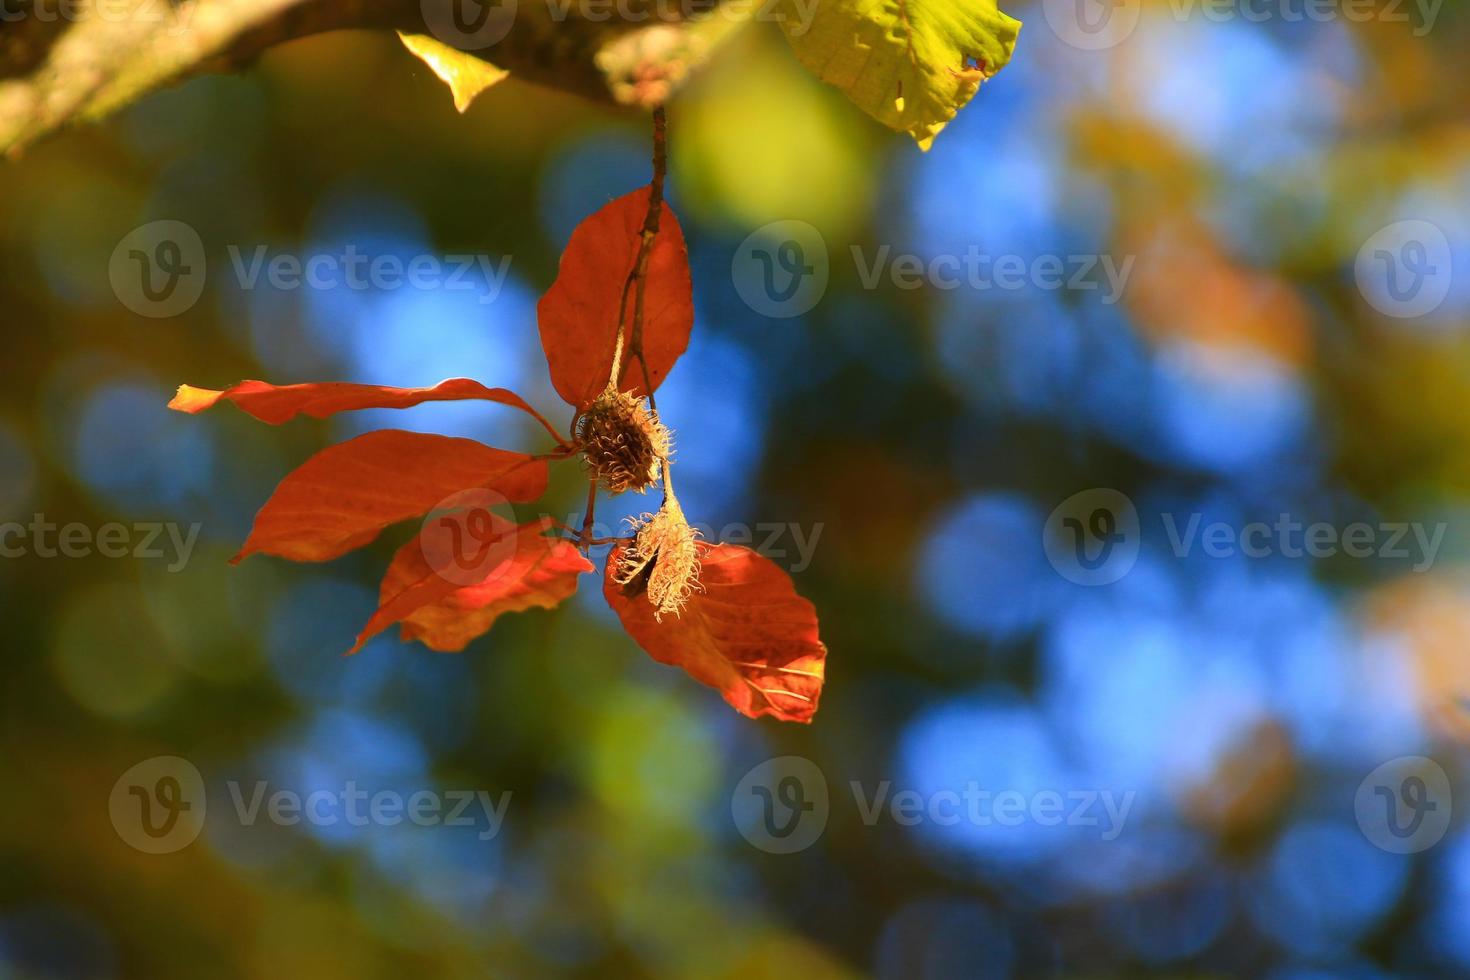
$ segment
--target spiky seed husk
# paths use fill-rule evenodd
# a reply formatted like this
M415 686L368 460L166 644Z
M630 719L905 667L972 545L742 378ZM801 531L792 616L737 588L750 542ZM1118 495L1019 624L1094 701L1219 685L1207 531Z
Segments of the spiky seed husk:
M661 460L668 458L671 450L671 435L645 400L609 386L579 419L578 436L584 447L584 455L589 471L600 485L614 494L629 490L644 491L659 478Z
M689 525L676 499L669 495L656 515L644 514L641 521L633 522L635 537L621 552L613 580L624 587L637 580L646 582L646 594L654 609L655 620L660 622L665 614L679 615L691 594L699 588L700 563L696 543L700 533Z

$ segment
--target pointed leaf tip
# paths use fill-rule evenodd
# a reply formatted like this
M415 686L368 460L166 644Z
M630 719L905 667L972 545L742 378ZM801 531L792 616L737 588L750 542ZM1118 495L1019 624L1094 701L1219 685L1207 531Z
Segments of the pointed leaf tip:
M170 409L191 414L197 414L213 406L224 392L208 389L195 387L187 384L181 384L167 406Z
M467 400L484 400L512 407L531 415L560 443L561 437L544 417L516 393L504 388L490 388L468 378L452 378L431 387L408 388L340 382L305 383L279 386L256 380L242 381L222 391L181 385L169 405L172 409L196 414L212 407L222 400L230 402L249 415L268 424L279 425L303 415L320 420L341 412L378 408L407 409L428 402Z
M405 33L400 31L398 37L406 48L429 67L450 89L457 112L464 113L481 93L508 76L509 72L475 56L449 46L427 35Z

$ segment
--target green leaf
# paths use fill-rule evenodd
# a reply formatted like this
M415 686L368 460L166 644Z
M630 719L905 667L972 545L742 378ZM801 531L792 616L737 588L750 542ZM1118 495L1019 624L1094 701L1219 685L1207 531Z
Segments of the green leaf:
M428 66L450 88L456 109L461 113L465 112L476 97L486 89L505 78L509 72L479 58L449 46L426 35L405 33L401 31L397 33L405 47Z
M927 151L937 134L971 98L982 83L1010 61L1021 23L998 10L996 0L780 0L781 22L800 61L820 77L845 92L854 103L887 126L910 135Z

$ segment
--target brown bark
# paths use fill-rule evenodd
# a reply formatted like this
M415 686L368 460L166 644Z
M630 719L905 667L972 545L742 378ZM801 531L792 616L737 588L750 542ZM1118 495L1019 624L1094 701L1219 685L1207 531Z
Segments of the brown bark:
M0 152L13 154L71 122L99 119L155 90L203 71L239 71L272 45L303 36L341 28L378 28L432 34L418 0L127 0L0 0ZM639 0L612 5L604 0L510 0L516 4L514 19L504 39L474 53L522 78L598 99L649 105L659 103L737 22L724 13ZM614 9L632 16L619 21Z

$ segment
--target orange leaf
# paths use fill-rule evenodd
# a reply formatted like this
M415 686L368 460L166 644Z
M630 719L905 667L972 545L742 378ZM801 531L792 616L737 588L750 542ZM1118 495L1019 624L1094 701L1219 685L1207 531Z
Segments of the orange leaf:
M299 561L326 561L369 543L388 525L427 513L451 495L473 488L490 488L511 502L534 501L545 491L548 475L546 462L527 455L493 448L472 440L389 429L373 431L315 454L282 481L257 515L251 532L235 563L257 551Z
M398 550L380 587L380 607L364 628L350 653L355 653L367 640L396 622L402 622L403 639L417 639L438 651L459 652L472 640L486 632L501 615L534 607L553 608L576 592L578 576L595 570L570 542L543 534L554 522L548 517L519 526L485 510L474 509L438 519L453 528L456 522L463 528L477 513L489 517L487 529L476 534L472 525L463 539L455 533L453 549L443 547L449 539L434 533L439 524L432 517L424 532ZM472 542L479 550L467 563L460 547L461 540Z
M269 424L279 425L303 414L319 420L340 412L373 408L408 408L430 401L485 400L515 407L535 417L550 429L549 424L521 397L508 389L487 387L470 379L458 378L444 381L433 387L407 388L335 382L275 386L265 382L252 380L243 381L223 391L181 385L168 408L197 415L223 400L231 401L246 413Z
M574 231L561 259L558 277L537 306L542 344L556 390L567 402L580 409L588 406L607 386L616 342L620 300L637 259L649 198L648 187L618 198L585 220ZM653 390L657 388L687 346L694 317L690 271L684 237L673 211L664 203L648 266L642 346ZM625 356L620 389L646 396L642 369ZM631 338L636 289L627 289L624 338Z
M737 545L700 543L702 591L695 592L678 617L666 616L659 623L645 594L617 584L610 576L605 576L604 595L633 639L658 662L681 667L695 679L718 690L737 711L752 718L768 715L784 721L810 722L816 711L824 679L826 646L821 642L815 608L797 594L787 572L755 551ZM609 557L608 568L613 569L626 543L620 542Z

